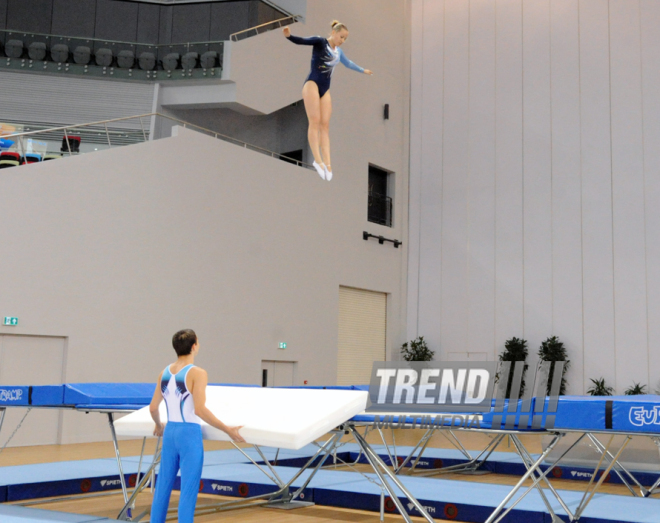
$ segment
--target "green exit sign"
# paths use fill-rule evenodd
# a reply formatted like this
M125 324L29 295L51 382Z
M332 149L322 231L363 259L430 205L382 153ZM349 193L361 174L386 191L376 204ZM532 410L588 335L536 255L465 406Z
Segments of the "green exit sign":
M18 318L16 317L4 317L4 325L9 326L14 326L18 325Z
M286 349L287 347L287 343L285 342L280 342L279 345L279 349Z

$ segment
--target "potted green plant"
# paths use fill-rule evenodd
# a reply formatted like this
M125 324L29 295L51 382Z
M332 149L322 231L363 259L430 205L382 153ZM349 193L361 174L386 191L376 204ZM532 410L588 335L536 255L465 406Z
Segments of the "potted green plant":
M510 339L505 341L505 349L499 356L499 362L516 362L521 361L526 362L528 354L527 341L523 339L513 337ZM511 368L506 385L505 398L510 398L514 372L513 371L513 364ZM522 397L524 393L526 385L525 382L525 375L529 366L525 363L522 376L520 390L518 397ZM499 372L496 376L496 380L499 381Z
M565 375L570 365L570 361L567 356L567 350L557 336L553 336L546 339L541 345L539 349L538 354L540 361L554 362L561 361L565 362L565 363L562 373L559 395L565 395L566 391L566 382ZM549 373L546 394L550 395L551 387L553 381L555 366L551 364Z
M587 390L587 394L594 396L612 396L613 391L614 391L613 387L607 386L604 379L602 377L598 379L589 379L594 384Z
M432 361L435 352L429 349L423 335L411 341L404 343L401 348L401 352L402 356L405 361Z
M625 396L626 395L642 395L647 393L646 390L646 385L642 385L638 383L633 383L633 385L624 391Z

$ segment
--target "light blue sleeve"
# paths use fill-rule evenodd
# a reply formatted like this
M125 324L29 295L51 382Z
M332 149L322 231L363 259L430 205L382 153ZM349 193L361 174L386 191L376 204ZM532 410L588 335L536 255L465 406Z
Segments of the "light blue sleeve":
M340 62L346 67L352 70L362 73L364 73L364 68L361 67L357 65L346 57L346 56L340 48L339 50L340 58Z

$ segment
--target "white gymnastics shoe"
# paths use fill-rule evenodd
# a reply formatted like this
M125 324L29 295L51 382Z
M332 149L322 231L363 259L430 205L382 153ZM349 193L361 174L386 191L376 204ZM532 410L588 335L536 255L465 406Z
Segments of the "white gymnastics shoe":
M325 174L325 178L328 182L329 181L332 179L333 175L332 171L328 170L328 169L325 165L324 168Z
M326 171L325 166L320 165L316 162L314 160L313 165L313 166L316 170L322 179L326 180L326 175L327 169Z

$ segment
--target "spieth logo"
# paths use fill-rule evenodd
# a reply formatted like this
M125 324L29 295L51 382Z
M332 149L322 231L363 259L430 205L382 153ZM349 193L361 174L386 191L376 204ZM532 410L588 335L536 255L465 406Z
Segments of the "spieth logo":
M233 486L221 485L213 483L212 484L212 490L215 491L233 492Z
M118 480L101 480L100 483L101 487L110 486L116 486L121 484L121 480L117 479Z
M6 402L13 401L21 401L23 391L20 389L0 389L0 401Z
M431 506L423 506L424 509L430 514L435 514L435 507ZM412 503L408 503L407 507L409 512L419 512L416 508Z
M647 409L641 405L637 407L632 407L629 412L629 419L632 424L639 427L646 425L656 425L660 424L660 407L656 406L651 409Z
M573 477L577 477L579 478L583 477L585 478L589 478L589 479L593 477L593 474L591 473L585 472L581 472L573 470L572 472L571 470L571 474Z

